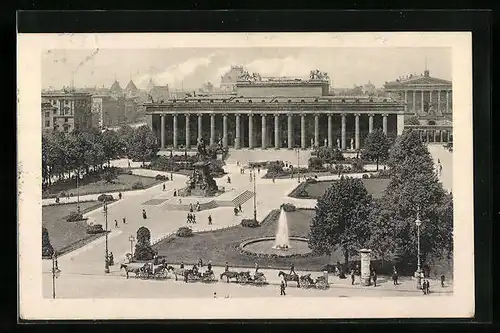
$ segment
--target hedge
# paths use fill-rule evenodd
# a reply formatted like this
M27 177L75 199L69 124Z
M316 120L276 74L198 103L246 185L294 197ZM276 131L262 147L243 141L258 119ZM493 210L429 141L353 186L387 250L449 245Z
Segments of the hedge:
M252 219L243 219L241 222L241 226L246 227L252 228L259 227L259 223L256 220Z
M187 227L183 226L185 227L180 227L176 232L176 236L179 237L192 237L194 234L191 228Z

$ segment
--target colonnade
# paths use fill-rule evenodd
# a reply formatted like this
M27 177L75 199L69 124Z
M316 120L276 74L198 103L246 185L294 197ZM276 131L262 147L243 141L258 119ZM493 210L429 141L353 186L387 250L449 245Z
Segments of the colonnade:
M242 116L248 117L248 148L253 149L256 145L254 138L255 130L261 131L261 148L268 148L267 124L268 118L272 119L274 116L274 148L278 149L281 148L280 132L280 116L287 116L287 149L294 149L293 124L293 117L300 117L300 148L307 150L308 146L306 131L306 116L314 116L314 136L311 140L310 146L321 146L320 137L320 114L316 113L289 113L285 114L271 113L232 113L231 115L235 117L235 128L234 149L242 149L242 130L241 125ZM361 149L360 126L360 117L368 117L368 132L371 133L374 129L374 113L365 114L355 113L327 113L327 137L324 141L324 145L331 147L335 146L343 150L352 149ZM191 148L191 132L190 119L197 117L197 136L198 142L203 136L203 116L210 116L210 134L209 136L211 145L216 143L216 114L199 114L187 113L181 114L175 113L167 115L172 115L173 120L172 125L172 141L174 150L179 148L178 141L178 117L185 117L185 148ZM222 143L223 147L228 147L228 113L222 113ZM337 142L334 142L333 131L333 115L341 115L341 130L340 141L337 137ZM166 114L160 115L161 121L160 138L161 148L166 148L166 135L165 131L166 119ZM354 137L348 144L346 125L348 116L354 116ZM388 132L388 124L387 119L390 114L384 113L376 113L382 116L382 130L386 135ZM254 129L254 123L253 118L258 115L261 116L261 129ZM398 134L400 125L398 121Z
M452 113L452 99L451 94L452 90L448 89L423 89L419 90L404 90L404 100L407 105L407 110L410 105L412 109L407 111L416 113L420 112L423 113L426 111L424 109L425 103L428 103L435 111L448 113ZM409 92L411 92L411 98L409 98ZM444 109L442 105L444 101ZM437 98L433 99L436 95ZM417 100L419 105L417 106Z
M451 129L415 129L418 131L421 141L429 143L437 142L441 143L448 142L453 142L452 131Z

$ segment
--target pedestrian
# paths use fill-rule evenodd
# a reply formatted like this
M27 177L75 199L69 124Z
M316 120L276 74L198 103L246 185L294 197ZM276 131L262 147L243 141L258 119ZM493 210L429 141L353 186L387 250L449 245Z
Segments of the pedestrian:
M170 173L170 180L174 181L173 180L173 175L174 174Z
M212 264L210 260L209 263L207 265L207 269L209 272L212 271Z
M252 172L250 172L249 177L251 183L252 181Z
M275 183L275 177L273 175L272 180L272 182Z
M424 295L426 295L426 285L425 280L423 280L421 285L421 289Z
M203 267L203 260L200 258L198 263L200 268Z
M426 294L429 294L430 292L430 284L429 280L426 280L425 284Z
M122 199L122 194L120 191L118 195L119 199Z
M112 266L114 265L114 257L112 252L110 252L109 257L109 265Z
M128 165L129 170L131 167L130 160L127 161Z
M183 261L181 261L180 268L180 269L184 269L184 265Z
M196 210L199 211L201 211L201 206L199 202L197 202L196 206Z
M177 195L177 191L178 190L174 189L173 196L176 197Z
M229 265L227 261L226 260L225 267L225 272L228 272L229 270Z
M258 167L257 172L258 170L258 174L260 174L260 167Z
M165 191L166 187L165 182L162 187L162 191Z
M239 213L240 212L242 212L242 207L240 203L238 206Z
M353 268L351 271L351 285L354 285L355 279L355 273Z
M124 225L125 223L126 225L126 219L124 216L122 220Z
M179 204L182 204L182 200L183 199L179 198Z
M255 263L255 275L258 273L259 267L258 263L256 261Z
M147 215L145 209L143 209L142 212L143 219L147 219Z
M445 280L445 276L443 273L440 278L441 283L441 287L444 287Z
M296 275L295 268L294 270L294 265L295 264L291 263L290 270L290 275L294 274L295 275Z
M192 214L192 218L194 225L196 222L196 215L194 214Z
M212 218L210 214L208 217L208 225L212 225Z
M375 270L372 270L372 279L374 283L374 287L378 286L377 285L377 275Z
M118 228L118 222L115 218L115 227Z
M58 196L56 196L55 201L56 204L59 204L60 200Z
M285 296L286 294L285 290L286 286L285 288L285 283L284 279L281 279L280 286L280 297L281 295Z
M193 206L191 202L189 205L189 210L192 214L193 210Z
M227 183L231 183L231 179L228 175L227 179Z
M213 293L213 298L217 298L216 292Z
M238 212L238 208L234 207L234 215L237 216L239 211Z

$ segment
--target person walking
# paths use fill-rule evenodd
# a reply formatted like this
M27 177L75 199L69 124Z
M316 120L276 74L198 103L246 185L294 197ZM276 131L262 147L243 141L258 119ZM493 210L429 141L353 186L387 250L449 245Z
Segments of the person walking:
M114 265L114 257L112 252L110 252L109 257L109 265L112 266Z
M258 174L260 174L260 167L258 167L257 172L258 170Z
M229 270L229 265L227 261L226 260L225 267L225 272L228 272Z
M177 191L178 190L174 189L173 196L176 197L177 195Z
M212 225L212 218L210 214L208 217L208 225Z
M374 287L377 287L377 275L375 270L372 270L372 278L374 285Z
M353 268L351 271L351 285L354 285L355 279L355 273Z
M147 215L145 209L142 210L142 215L143 219L147 219Z
M429 294L430 292L430 284L429 280L426 280L425 284L426 294Z
M210 273L212 270L212 264L210 260L207 265L207 269Z
M164 185L163 183L162 190L163 191L165 191L166 187L165 183Z
M291 274L296 275L295 268L294 270L294 265L292 262L290 268L290 273L288 274L293 275Z
M272 177L272 182L275 183L275 176Z
M238 206L239 213L240 212L242 212L242 207L240 203Z
M181 261L180 268L180 269L184 269L184 265L183 261Z
M440 278L441 283L441 287L442 287L446 286L444 285L445 281L445 276L443 273Z
M121 201L122 198L122 194L123 193L119 192L118 196Z
M280 296L286 296L285 287L286 289L285 285L285 282L283 278L282 277L280 284Z
M118 222L115 218L115 228L118 228Z
M122 220L123 224L126 224L126 219L124 216Z
M257 262L255 262L255 275L257 275L259 268L259 266Z

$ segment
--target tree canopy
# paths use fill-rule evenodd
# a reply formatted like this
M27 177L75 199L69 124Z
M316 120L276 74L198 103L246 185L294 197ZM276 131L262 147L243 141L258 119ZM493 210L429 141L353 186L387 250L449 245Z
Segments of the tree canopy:
M156 141L156 137L153 133L148 126L144 125L136 129L133 133L132 139L129 142L128 152L130 157L137 160L144 162L153 158L157 154L158 150L158 146Z
M330 255L334 249L340 249L343 253L346 264L348 263L349 255L355 254L361 248L365 246L370 237L369 221L371 217L372 203L372 199L361 180L347 177L343 177L335 182L325 191L323 195L318 201L315 209L316 213L311 225L309 235L309 246L315 253Z
M390 141L384 133L382 129L377 129L368 134L364 143L364 146L361 152L362 159L366 160L370 160L376 162L378 171L379 161L387 159L389 155Z

